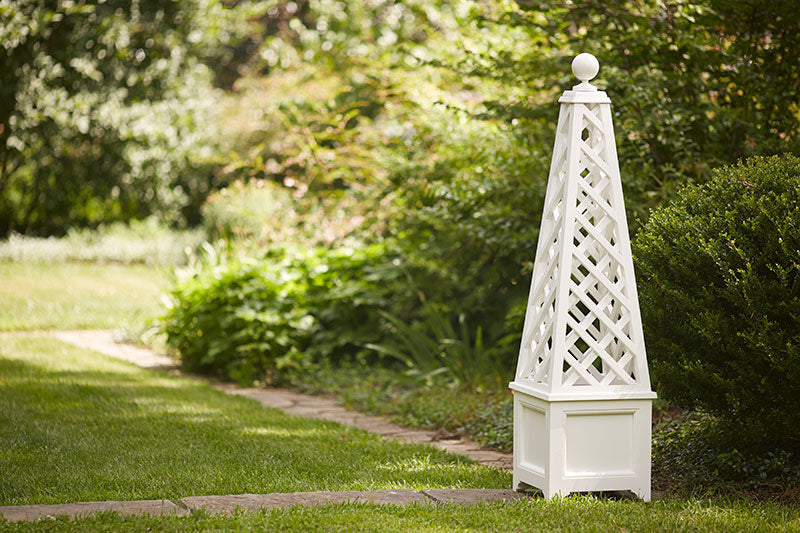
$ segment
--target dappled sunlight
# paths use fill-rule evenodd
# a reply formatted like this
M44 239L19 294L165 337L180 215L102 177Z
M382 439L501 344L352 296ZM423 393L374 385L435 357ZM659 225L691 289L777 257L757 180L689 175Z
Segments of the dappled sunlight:
M131 375L141 374L142 370L136 366L90 351L91 356L84 350L50 337L21 335L2 338L0 349L0 357L9 360L19 360L46 372L60 372L64 371L82 373L89 375L114 375L118 374Z
M166 274L157 269L140 265L98 265L83 263L37 263L31 262L7 263L0 261L0 276L4 281L0 286L0 301L4 302L0 310L0 330L113 328L121 325L138 327L148 318L160 313L158 295L165 285ZM4 339L0 344L6 346L11 339Z
M198 417L204 417L203 421L209 421L222 416L222 410L217 408L211 408L206 405L198 403L179 403L161 398L149 397L136 397L131 400L136 406L145 410L151 413L159 414L190 415L190 420L199 420Z
M316 428L293 429L277 427L246 427L241 429L241 433L246 435L301 438L314 437L320 437L331 433L332 431Z
M49 339L17 339L11 347L4 345L2 351L13 356L0 356L3 393L0 397L0 449L26 451L0 454L8 469L0 481L0 504L14 504L172 497L203 493L282 492L324 490L353 490L477 486L501 486L509 481L506 473L454 462L443 453L423 447L382 440L371 434L325 422L292 417L222 393L194 380L141 370L124 363L116 364L103 356Z
M485 467L478 464L472 464L464 462L454 463L456 462L444 463L440 460L433 459L430 455L421 457L417 456L405 458L395 461L378 465L378 469L404 473L423 473L438 472L444 470L448 470L457 469L464 472L471 471L477 471Z

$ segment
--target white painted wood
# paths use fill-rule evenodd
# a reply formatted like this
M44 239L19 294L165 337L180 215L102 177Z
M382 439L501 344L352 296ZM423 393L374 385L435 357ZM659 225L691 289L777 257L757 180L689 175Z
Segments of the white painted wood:
M526 483L541 489L547 497L577 491L608 490L631 490L644 499L650 498L650 408L655 394L651 390L608 95L589 83L599 70L599 64L592 54L579 54L573 61L573 72L582 82L562 94L554 147L516 375L510 386L515 392L515 454L514 479L515 489ZM618 471L624 456L631 458L630 471ZM535 468L529 457L545 458ZM540 436L543 427L548 434Z

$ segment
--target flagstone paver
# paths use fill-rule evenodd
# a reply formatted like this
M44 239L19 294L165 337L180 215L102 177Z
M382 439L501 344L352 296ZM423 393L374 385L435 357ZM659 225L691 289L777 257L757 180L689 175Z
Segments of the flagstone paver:
M407 505L413 503L432 503L432 500L421 492L410 490L373 490L375 491L305 492L229 495L223 496L201 496L183 498L177 503L189 511L203 510L217 514L230 514L238 509L252 511L263 509L285 508L300 505L320 505L328 503L368 503L384 505Z
M135 364L139 367L161 369L177 368L178 363L169 357L157 354L151 350L144 348L126 344L117 343L114 338L113 332L108 330L80 330L76 331L53 331L49 333L59 340L84 348L104 353Z
M21 521L33 521L61 516L82 517L101 512L115 511L121 514L174 515L181 516L200 510L215 514L231 514L238 510L253 511L348 502L352 503L403 506L413 504L450 504L467 505L485 502L515 501L531 497L531 495L504 489L431 489L420 491L400 489L394 490L352 491L329 492L325 491L308 492L195 496L185 497L175 501L163 500L85 502L62 504L15 506L0 506L0 517L12 522Z
M187 514L187 510L168 500L139 500L137 501L118 501L84 502L42 505L0 506L0 516L9 521L33 521L48 517L67 516L74 518L100 512L115 511L121 514L146 514L152 516L171 514L181 516Z

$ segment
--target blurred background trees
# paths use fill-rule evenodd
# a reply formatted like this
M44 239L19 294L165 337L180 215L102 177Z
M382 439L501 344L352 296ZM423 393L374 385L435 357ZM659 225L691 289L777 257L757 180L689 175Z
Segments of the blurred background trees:
M220 185L214 181L213 170L218 143L214 137L214 96L209 67L201 62L228 40L222 6L214 2L174 1L46 1L4 1L0 6L0 196L0 233L62 234L71 226L95 225L105 221L138 219L154 213L170 223L198 222L197 212L207 193Z
M632 216L637 219L688 181L703 181L711 168L743 157L797 150L800 24L793 2L668 1L653 3L627 2L482 1L446 2L375 0L277 2L273 0L79 1L2 1L2 52L0 56L0 233L62 234L71 226L158 215L170 224L197 225L206 196L235 179L266 179L305 195L308 188L321 199L392 194L416 214L402 218L413 224L427 213L425 201L438 206L437 220L463 220L471 202L480 201L501 212L499 184L519 179L512 187L523 196L543 181L557 108L553 96L571 84L568 63L576 52L589 49L601 58L600 86L608 86L614 96L621 162ZM467 178L472 180L455 202L450 187ZM538 217L534 198L524 198L525 210Z

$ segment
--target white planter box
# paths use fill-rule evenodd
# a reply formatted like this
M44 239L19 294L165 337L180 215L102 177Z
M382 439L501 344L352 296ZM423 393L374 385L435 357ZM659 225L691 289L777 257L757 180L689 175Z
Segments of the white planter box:
M644 501L650 501L651 425L651 399L602 399L598 400L548 401L523 391L512 385L514 392L514 470L513 489L518 490L533 487L540 489L547 500L556 496L564 497L573 492L629 490Z

